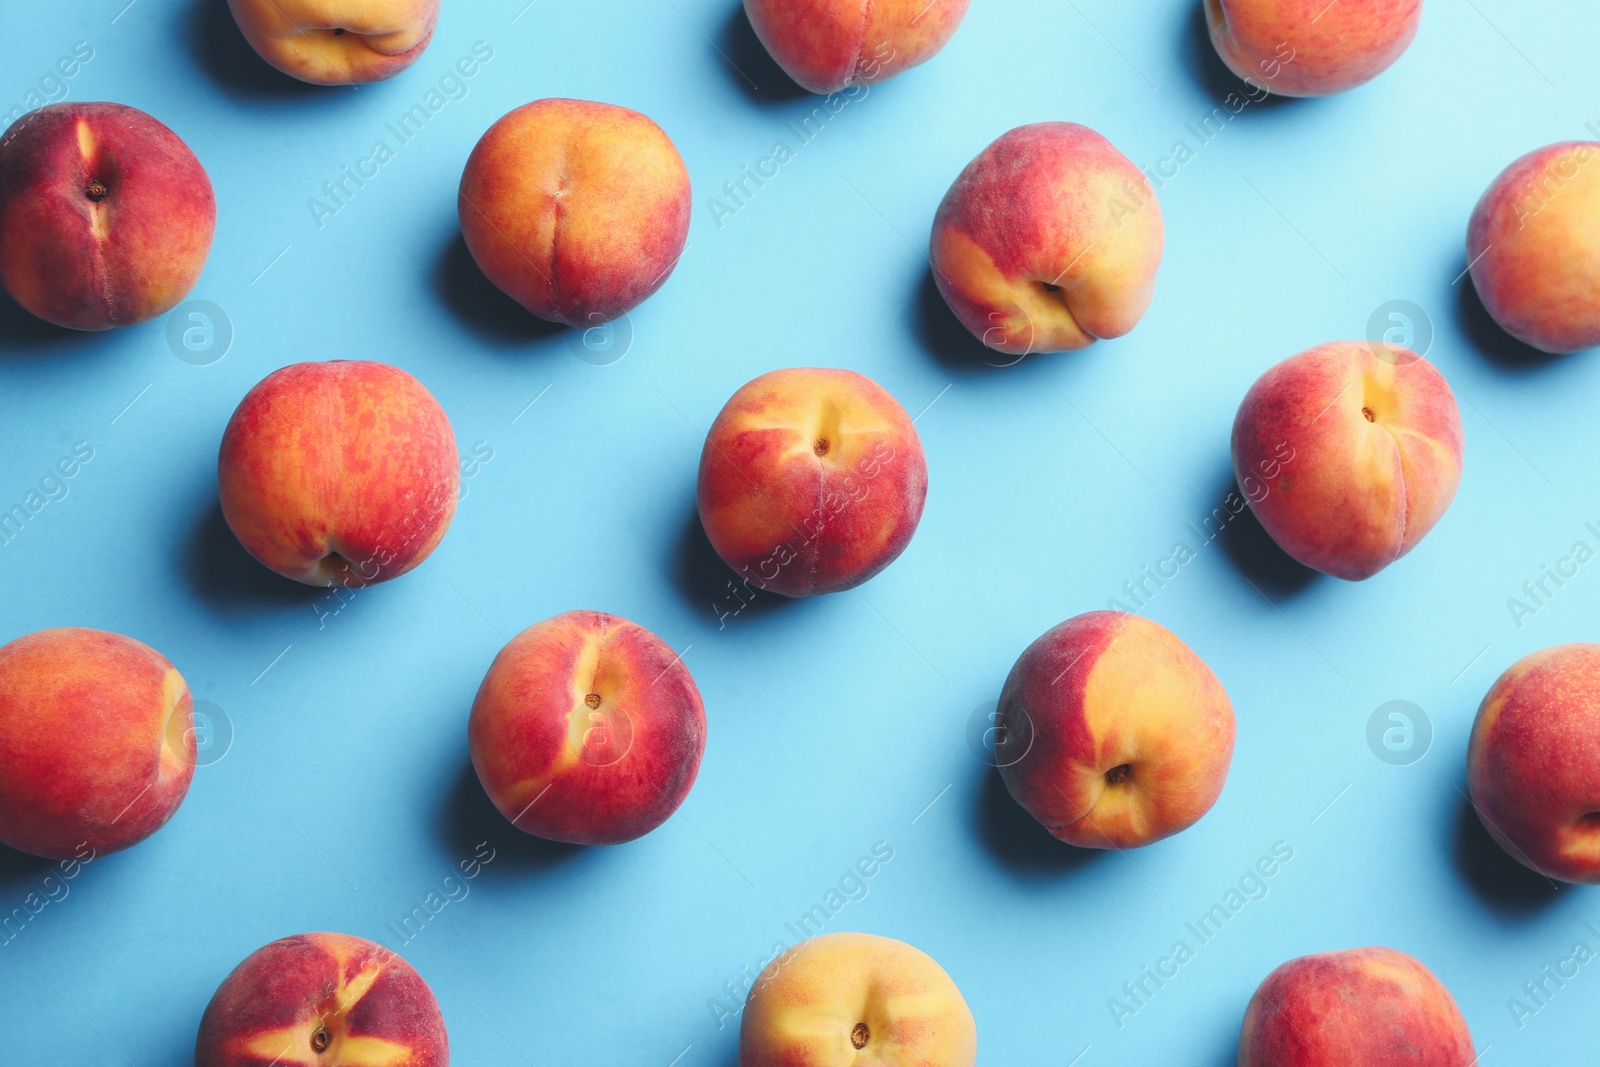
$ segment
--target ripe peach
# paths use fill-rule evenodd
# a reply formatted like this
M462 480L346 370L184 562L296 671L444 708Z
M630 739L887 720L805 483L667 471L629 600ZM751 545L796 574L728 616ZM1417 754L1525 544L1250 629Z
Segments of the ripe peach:
M171 310L191 291L202 271L212 242L216 211L212 188L204 168L178 135L144 112L116 103L62 103L44 106L16 121L0 139L0 285L27 311L54 324L78 330L101 330L144 322Z
M1432 365L1409 349L1378 342L1333 342L1312 348L1271 367L1248 391L1236 415L1232 435L1232 458L1238 480L1265 469L1281 469L1269 492L1249 502L1260 523L1283 550L1304 565L1350 581L1367 579L1411 550L1441 518L1454 497L1461 475L1464 437L1458 408L1447 382Z
M933 959L912 946L890 938L860 933L836 933L813 937L788 949L764 969L750 990L741 1021L737 1067L972 1067L976 1060L977 1036L975 1021L956 984Z
M1477 1061L1468 1027L1448 989L1418 960L1391 948L1373 947L1302 956L1279 966L1262 982L1250 1003L1241 1029L1238 1067L1472 1067Z
M1396 62L1414 39L1421 18L1421 0L1203 0L1211 39L1222 60L1239 77L1283 96L1306 97L1340 93L1371 80Z
M1471 737L1468 760L1469 786L1474 805L1490 835L1518 861L1550 878L1581 884L1600 884L1600 644L1567 644L1532 653L1511 666L1491 687L1478 711Z
M1165 240L1160 206L1145 175L1095 130L1069 122L1046 122L1015 128L992 143L962 171L938 207L932 230L930 256L937 286L960 321L989 348L1015 355L1081 349L1102 338L1120 337L1133 329L1150 304Z
M129 637L85 628L57 628L30 633L0 648L0 842L25 852L54 859L84 858L79 847L86 845L93 855L122 850L149 837L173 816L190 788L196 761L191 695L181 674L158 652Z
M639 838L665 822L685 800L696 777L704 749L706 728L701 695L680 657L653 633L625 619L595 611L570 611L525 629L504 646L488 670L473 704L468 729L472 764L495 807L519 829L544 839L580 844L616 844Z
M1007 678L997 707L995 762L1015 800L1058 839L1085 848L1128 848L1148 844L1189 828L1210 810L1221 793L1232 758L1236 728L1231 702L1217 677L1179 638L1160 624L1128 613L1101 610L1079 615L1048 630L1022 653Z
M850 86L875 84L930 59L950 41L966 12L970 0L744 0L745 9L756 34L776 61L795 82L814 93L830 94Z
M243 35L260 56L278 70L311 84L335 85L375 82L394 76L418 60L432 38L439 11L440 0L229 0L229 5Z
M303 362L275 371L249 391L232 416L223 437L218 463L221 506L229 526L249 553L275 572L309 585L361 587L392 579L420 564L441 541L452 519L459 490L458 458L451 424L433 396L411 375L387 364L365 361Z
M402 958L372 941L336 933L308 933L275 940L252 953L225 978L204 1011L196 1042L194 1067L448 1067L448 1036L436 999L422 977Z
M1569 353L1600 345L1600 142L1565 142L1539 149L1518 159L1497 177L1475 207L1468 229L1468 260L1474 284L1488 312L1505 330L1526 343L1549 353Z
M586 328L622 315L654 293L669 275L686 245L692 202L688 171L670 138L648 117L623 107L581 100L544 99L518 107L493 124L473 149L460 182L458 210L463 236L474 259L490 281L538 317Z
M837 591L861 584L890 564L906 548L920 520L927 488L927 468L920 440L905 410L874 381L848 370L797 368L764 373L738 390L720 412L707 435L699 465L697 507L704 529L719 556L751 585L792 597Z

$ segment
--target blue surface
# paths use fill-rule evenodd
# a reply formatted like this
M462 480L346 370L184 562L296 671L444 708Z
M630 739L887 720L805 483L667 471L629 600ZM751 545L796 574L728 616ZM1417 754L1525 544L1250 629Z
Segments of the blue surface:
M1536 647L1594 637L1600 565L1590 564L1519 628L1506 601L1600 523L1597 355L1538 360L1494 329L1463 281L1465 221L1478 195L1512 158L1600 121L1593 48L1600 12L1581 0L1434 0L1411 52L1377 82L1334 99L1251 105L1160 190L1169 239L1153 308L1131 336L995 370L937 299L922 252L936 203L963 164L1008 127L1053 118L1091 124L1140 165L1153 165L1236 85L1211 55L1194 0L979 0L943 55L851 103L720 228L710 200L812 108L761 52L734 0L448 1L431 49L401 77L356 91L301 88L255 58L218 0L7 4L0 44L5 98L16 102L81 40L95 55L66 85L70 100L113 99L151 111L185 138L212 174L220 208L216 244L195 296L224 308L234 334L225 358L203 367L175 358L163 323L83 336L43 327L0 298L0 502L10 507L80 440L95 457L0 553L0 637L84 623L138 637L167 654L235 733L168 827L134 850L95 861L0 951L0 1042L7 1064L185 1064L202 1009L227 970L272 937L329 928L396 944L438 992L458 1064L729 1065L738 1021L715 1008L876 843L894 855L825 927L885 933L918 944L950 970L977 1016L983 1063L1230 1065L1246 1000L1272 966L1304 952L1382 942L1416 954L1454 990L1487 1065L1576 1062L1592 1054L1600 969L1587 966L1519 1029L1507 1002L1581 940L1600 949L1600 895L1551 889L1498 853L1465 811L1464 752L1475 706L1498 671ZM1221 802L1190 832L1130 855L1073 853L1033 826L968 743L969 725L1029 640L1068 616L1103 605L1204 521L1231 485L1227 437L1238 399L1269 364L1322 340L1365 336L1373 309L1398 298L1427 309L1434 361L1458 390L1469 444L1455 506L1413 555L1360 586L1296 573L1243 516L1144 607L1191 644L1227 685L1239 719L1237 755ZM420 570L343 605L271 577L233 543L216 509L215 454L226 419L249 385L285 363L340 356L389 360L418 375L448 410L464 455L485 451L445 542ZM680 648L705 697L710 733L700 779L679 814L643 841L612 849L552 849L517 834L488 805L466 761L466 712L490 658L520 628L574 606L617 611ZM633 314L631 349L599 367L487 286L458 238L454 186L474 140L509 108L548 94L601 99L648 112L681 148L697 191L689 249L665 288ZM727 582L693 519L700 434L736 387L771 367L819 364L864 371L919 416L932 482L921 528L902 558L857 594L752 606L718 624ZM319 229L307 205L480 40L495 54L425 129ZM1107 1006L1280 841L1294 858L1120 1030ZM1432 724L1431 750L1409 767L1381 762L1366 742L1373 709L1397 698L1419 704ZM407 944L390 928L487 841L495 859ZM45 864L0 854L0 911L40 890Z

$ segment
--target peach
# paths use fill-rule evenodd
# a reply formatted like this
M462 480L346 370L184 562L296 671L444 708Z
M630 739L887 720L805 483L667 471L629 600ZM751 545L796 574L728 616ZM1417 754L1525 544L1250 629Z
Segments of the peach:
M692 203L688 172L674 144L650 118L623 107L581 100L544 99L518 107L494 123L473 148L459 186L458 209L462 233L473 258L491 282L538 317L581 327L593 326L626 313L655 292L671 273L686 244Z
M169 128L140 110L114 103L58 103L41 107L15 122L0 139L0 284L26 311L61 327L95 331L144 322L170 311L192 290L202 271L212 243L216 212L213 190L205 170L185 143Z
M742 1015L737 1067L972 1067L976 1060L977 1032L972 1014L955 983L933 959L911 945L890 938L860 933L833 933L810 938L786 950L763 970L752 986Z
M814 93L830 94L850 86L876 83L930 60L950 40L966 13L970 0L744 0L745 9L755 33L775 60L795 82Z
M226 977L203 1012L196 1043L194 1067L448 1067L448 1039L442 1014L428 985L405 960L377 943L339 933L308 933L275 940L252 953Z
M326 85L346 85L378 81L392 77L416 62L432 39L439 11L440 0L228 0L233 16L247 41L263 59L280 71L305 82Z
M0 843L41 857L60 859L113 852L143 841L170 820L188 792L197 760L191 696L183 678L168 660L144 644L125 636L84 628L55 628L28 634L0 648Z
M1239 78L1283 96L1312 97L1342 92L1371 80L1398 60L1415 37L1421 17L1421 0L1202 0L1213 45L1223 61Z
M444 411L419 381L398 368L369 360L298 363L273 372L249 391L228 422L218 460L221 506L229 527L252 556L277 573L309 585L361 587L392 579L420 564L442 540L456 509L460 475L454 435Z
M1120 337L1133 329L1150 304L1164 245L1164 226L1159 205L1147 177L1101 135L1088 127L1068 122L1046 122L1015 128L994 141L962 171L940 204L933 223L930 254L936 285L959 320L989 348L1014 355L1082 349L1098 339Z
M1490 688L1477 713L1469 745L1468 778L1473 804L1490 835L1516 860L1549 878L1580 884L1600 884L1600 644L1569 644L1536 651L1511 666Z
M1157 623L1132 614L1101 610L1076 616L1048 630L1022 653L1006 679L997 707L995 761L1013 798L1055 837L1079 847L1124 849L1152 843L1188 828L1209 811L1221 793L1232 759L1236 727L1231 703L1221 683L1201 659L1173 633Z
M1250 1001L1242 1027L1238 1059L1239 1067L1472 1067L1477 1061L1468 1027L1448 989L1418 960L1391 948L1371 947L1302 956L1279 966L1263 981Z
M1600 154L1597 142L1563 142L1534 151L1518 159L1497 177L1475 207L1468 229L1467 250L1473 282L1486 308L1503 329L1520 340L1545 352L1565 354L1600 345Z
M514 826L537 837L576 844L618 844L641 837L666 821L684 801L695 781L704 749L707 728L700 693L680 657L653 633L623 618L595 611L570 611L526 628L501 649L483 680L471 709L468 732L472 763L489 798Z
M1232 434L1232 460L1239 481L1263 471L1277 472L1265 494L1250 494L1250 505L1266 531L1286 553L1305 566L1351 581L1367 579L1413 549L1441 518L1455 495L1463 465L1463 434L1459 411L1448 383L1431 364L1409 349L1381 342L1325 343L1280 362L1261 376L1248 391L1235 417Z
M747 383L728 400L708 432L699 464L697 509L706 533L717 554L751 586L792 597L849 589L871 578L904 552L921 518L927 486L927 469L921 442L906 411L876 383L855 372L836 369L797 368L769 372Z

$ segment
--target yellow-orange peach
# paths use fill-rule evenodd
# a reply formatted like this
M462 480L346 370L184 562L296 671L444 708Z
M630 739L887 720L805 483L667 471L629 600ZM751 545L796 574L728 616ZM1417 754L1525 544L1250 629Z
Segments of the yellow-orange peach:
M1221 794L1232 758L1236 726L1227 692L1206 664L1169 629L1141 617L1117 611L1094 611L1074 617L1046 632L1022 653L1007 678L997 707L995 761L1013 797L1055 837L1079 847L1120 849L1145 845L1186 829L1208 812Z
M252 953L225 978L204 1011L196 1042L194 1067L448 1067L448 1036L438 1004L426 982L404 959L377 943L339 933L308 933L275 940Z
M813 937L788 949L764 969L749 991L741 1022L737 1067L972 1067L977 1058L976 1023L956 984L934 960L913 946L890 938L860 933L837 933Z
M738 390L719 413L706 438L699 466L697 506L707 536L720 557L752 587L795 597L851 588L871 578L902 553L919 523L928 486L924 452L911 420L895 399L870 379L848 370L797 368L764 373Z
M42 107L18 119L0 138L0 285L27 311L54 324L78 330L101 330L144 322L171 310L191 291L202 271L212 243L216 214L214 194L207 173L185 143L171 130L144 112L115 103L59 103Z
M490 281L538 317L581 327L594 326L627 312L658 290L674 267L687 241L692 193L687 169L669 137L648 117L624 107L582 100L544 99L516 108L492 125L473 149L459 187L458 211L463 237L473 257Z
M469 745L474 768L492 802L517 828L544 839L581 844L617 844L638 838L664 823L686 798L696 778L705 743L706 724L700 694L680 656L650 631L619 617L595 611L570 611L527 628L507 643L494 660L479 689L469 720Z
M874 84L928 60L944 47L959 26L970 0L744 0L746 12L758 37L785 72L799 84L814 93L833 93L852 85Z
M1600 345L1600 142L1565 142L1539 149L1518 159L1496 178L1475 207L1468 229L1468 260L1474 284L1488 312L1506 331L1528 344L1550 353L1568 353Z
M30 633L0 648L0 842L25 852L56 859L83 858L126 848L149 837L173 816L190 788L196 760L191 695L181 674L159 653L132 638L87 628L57 628Z
M314 84L343 85L373 82L394 76L418 60L432 38L441 0L228 0L232 13L248 43L272 66L293 77Z
M1478 1061L1465 1020L1445 985L1414 957L1390 948L1374 947L1307 955L1282 964L1264 980L1250 1001L1242 1027L1238 1058L1239 1067L1473 1067Z
M1161 209L1145 175L1097 132L1072 122L1046 122L1015 128L992 143L961 172L938 208L933 225L930 254L936 285L960 321L988 347L1013 355L1081 349L1098 339L1119 337L1131 331L1149 307L1165 243Z
M250 390L231 417L222 441L218 463L221 506L228 525L251 555L275 572L309 585L359 587L392 579L419 565L443 539L457 504L460 474L453 431L443 409L419 381L398 368L369 360L297 363L274 372Z
M1202 0L1213 44L1225 64L1240 77L1280 95L1302 97L1336 94L1363 84L1389 68L1404 53L1417 33L1423 0Z
M1232 459L1239 482L1270 469L1279 472L1265 493L1247 494L1256 517L1279 546L1304 565L1347 580L1367 579L1411 550L1438 522L1453 499L1461 476L1464 441L1459 411L1448 383L1430 363L1408 349L1381 342L1325 343L1275 365L1252 385L1238 410L1232 432Z
M1492 686L1480 706L1471 736L1468 760L1469 787L1475 808L1490 835L1521 863L1548 877L1579 884L1600 884L1600 645L1585 643L1552 647L1530 654L1511 666Z

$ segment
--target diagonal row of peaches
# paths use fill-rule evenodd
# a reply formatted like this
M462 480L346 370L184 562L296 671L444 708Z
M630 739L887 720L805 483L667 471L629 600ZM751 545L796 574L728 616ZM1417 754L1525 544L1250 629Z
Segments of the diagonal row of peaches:
M1138 848L1194 825L1219 799L1234 751L1235 715L1222 683L1176 634L1133 613L1093 610L1054 627L1024 651L1004 683L993 722L994 761L1016 801L1058 839L1087 848ZM461 485L454 435L443 408L411 374L378 362L335 361L285 366L247 392L224 431L217 473L224 517L246 551L275 572L309 585L358 587L394 579L424 562L449 529ZM481 684L467 726L472 762L492 803L521 831L561 842L616 845L652 832L684 802L698 773L707 731L700 693L679 655L646 628L598 611L571 611L527 628L499 651ZM1366 580L1411 551L1447 511L1462 473L1461 416L1445 378L1415 351L1376 340L1322 344L1269 368L1244 396L1232 427L1236 496L1293 559L1341 579ZM1012 356L1076 349L1131 332L1151 303L1165 236L1151 180L1093 129L1051 121L1008 131L962 170L935 214L928 254L937 285L956 317L987 347ZM738 577L740 602L763 592L795 597L855 589L905 550L921 518L929 473L912 418L881 386L850 370L795 368L764 373L735 392L710 427L700 459L696 504L709 542ZM537 316L583 328L620 317L661 288L685 247L691 205L688 172L671 139L645 115L604 103L548 98L519 107L491 125L466 161L457 206L465 241L487 278ZM0 138L0 284L27 310L59 326L93 330L144 322L177 306L197 280L211 244L216 206L204 168L174 132L135 108L95 102L41 107ZM81 628L29 633L0 649L0 843L67 863L137 844L172 818L191 782L196 751L188 686L168 659L131 638ZM343 934L302 934L257 951L221 985L202 1022L196 1064L445 1064L444 1021L425 982L390 949ZM1486 695L1470 737L1471 797L1487 829L1516 860L1554 879L1600 884L1600 645L1571 645L1536 652L1509 668ZM871 935L835 934L775 949L750 991L741 1029L740 1065L879 1063L971 1067L976 1025L949 975L914 947ZM1468 226L1469 269L1487 310L1509 333L1548 352L1600 344L1600 168L1587 168L1600 145L1572 141L1529 153L1498 176ZM1377 947L1300 958L1272 972L1245 1014L1241 1067L1408 1064L1465 1067L1474 1052L1451 995L1419 961ZM1340 92L1373 78L1400 57L1416 33L1422 0L1202 0L1217 52L1252 88L1290 96ZM797 83L829 95L881 80L931 58L957 29L967 0L744 0L754 31ZM438 0L229 2L246 37L269 63L307 81L335 84L389 77L417 59L433 34ZM65 758L56 738L70 728L76 742Z

